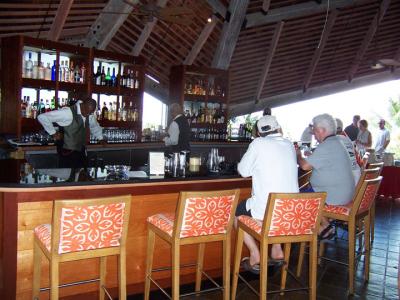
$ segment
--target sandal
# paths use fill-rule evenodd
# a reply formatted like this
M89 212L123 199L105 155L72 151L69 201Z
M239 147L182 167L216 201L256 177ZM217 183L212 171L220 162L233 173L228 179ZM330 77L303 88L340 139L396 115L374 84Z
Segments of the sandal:
M321 232L318 236L318 240L329 240L336 236L336 232L331 224L329 224L326 228L321 231Z
M281 259L274 259L269 257L268 260L268 266L274 266L279 267L285 264L285 260L283 258Z
M248 257L244 257L241 262L241 266L244 270L256 275L259 275L260 271L260 269L259 264L251 265L250 262L250 258Z

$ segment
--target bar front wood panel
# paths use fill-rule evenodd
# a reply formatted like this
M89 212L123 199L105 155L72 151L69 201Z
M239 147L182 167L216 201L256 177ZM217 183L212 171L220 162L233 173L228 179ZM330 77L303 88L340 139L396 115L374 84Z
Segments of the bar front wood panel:
M121 185L66 187L29 189L29 191L17 189L13 192L9 191L2 194L12 194L15 198L16 204L14 213L15 227L14 237L16 241L15 258L11 257L12 251L8 251L2 258L7 261L6 268L11 268L13 259L16 271L14 278L14 292L6 284L7 299L31 299L33 262L33 228L39 224L50 223L51 219L53 200L58 199L92 198L93 197L128 194L132 195L131 217L129 227L127 245L127 283L129 292L142 292L144 278L147 236L146 217L158 212L174 212L180 190L210 190L236 188L241 188L241 200L249 198L251 181L243 179L216 180L180 182L163 182L152 184L135 184ZM65 283L87 279L98 278L98 263L96 259L74 262L62 263L60 271L60 282ZM206 246L205 267L209 270L221 269L222 247L217 243L212 243ZM154 267L170 266L170 247L163 241L157 238L156 242ZM114 293L117 286L117 270L116 257L111 257L108 261L107 285ZM61 289L60 297L75 295L98 290L97 284L90 284ZM181 253L182 264L194 262L197 254L197 248L193 246L185 246ZM43 257L41 286L47 287L49 270L47 260ZM7 235L12 235L13 217L10 211L3 210L3 217L6 225L8 218L11 222ZM13 241L3 240L4 249L12 250ZM170 278L170 272L156 274L156 278ZM193 268L183 269L181 275L195 273ZM48 293L42 292L43 299L48 299ZM13 272L9 273L13 277Z

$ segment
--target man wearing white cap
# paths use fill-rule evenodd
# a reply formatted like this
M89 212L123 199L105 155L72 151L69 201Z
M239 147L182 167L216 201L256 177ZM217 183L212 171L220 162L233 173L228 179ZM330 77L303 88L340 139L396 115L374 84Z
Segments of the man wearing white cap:
M290 193L299 191L298 184L298 174L296 158L296 152L293 144L288 140L282 137L280 130L280 126L274 116L266 115L259 119L257 124L259 137L252 141L247 151L242 158L238 166L238 172L244 177L252 177L252 196L246 201L240 203L236 211L236 216L247 215L259 220L263 220L268 198L270 192ZM243 260L243 267L249 271L255 273L259 272L260 253L258 245L252 237L245 232L244 241L250 252L250 257ZM280 244L274 244L271 250L271 261L283 259L283 252Z

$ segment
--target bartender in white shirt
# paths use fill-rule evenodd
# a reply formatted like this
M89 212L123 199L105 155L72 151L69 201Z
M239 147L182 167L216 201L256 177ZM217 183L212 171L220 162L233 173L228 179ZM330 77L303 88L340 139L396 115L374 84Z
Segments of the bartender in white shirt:
M93 114L95 112L97 104L95 100L88 98L83 101L79 101L74 105L70 107L66 107L39 115L38 120L49 135L53 137L56 142L60 144L60 148L58 149L59 157L59 167L63 168L67 167L74 168L86 166L86 149L87 131L89 128L92 135L102 143L104 143L102 129ZM57 132L53 124L54 122L63 129Z

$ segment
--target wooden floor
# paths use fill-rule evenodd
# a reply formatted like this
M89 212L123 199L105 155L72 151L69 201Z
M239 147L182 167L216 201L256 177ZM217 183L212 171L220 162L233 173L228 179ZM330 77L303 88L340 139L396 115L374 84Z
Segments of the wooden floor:
M371 254L370 279L369 283L364 284L362 280L363 264L363 257L358 265L356 276L355 295L349 299L363 299L372 300L385 299L389 300L399 299L399 260L400 238L400 199L380 199L377 203L375 238ZM324 261L318 269L318 289L317 298L323 300L332 299L336 300L343 299L348 299L347 294L348 273L346 267L336 264L330 262ZM347 255L347 248L346 243L340 240L331 240L327 246L327 256L334 258L346 259ZM284 295L274 294L269 295L267 299L308 299L307 292L291 292ZM242 282L238 288L237 300L250 300L259 298L252 292ZM194 296L185 297L184 299L191 299L211 300L222 299L222 292L212 292L214 293L204 294L198 297ZM280 274L278 271L275 275L269 278L268 289L277 289L280 278ZM294 248L292 254L291 261L289 269L293 270L297 261L297 248ZM258 279L255 275L244 274L250 281L251 285L258 289ZM298 285L289 275L287 287L292 288L298 287ZM158 292L151 295L151 299L168 299L162 294ZM307 277L307 263L305 263L301 279L306 281ZM130 300L143 299L143 295L133 295L128 298ZM182 291L193 291L193 286L182 286ZM203 285L208 285L207 281Z

